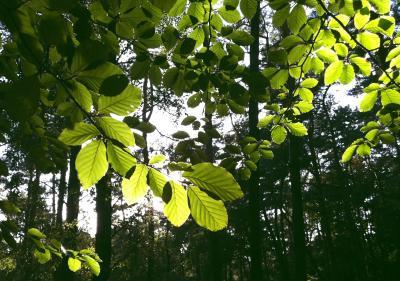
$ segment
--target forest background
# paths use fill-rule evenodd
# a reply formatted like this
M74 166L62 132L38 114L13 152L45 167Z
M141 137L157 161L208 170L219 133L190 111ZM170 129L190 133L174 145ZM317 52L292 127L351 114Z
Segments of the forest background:
M0 151L0 280L167 280L249 280L253 281L274 280L294 281L317 280L398 280L400 273L400 187L399 180L400 68L399 3L388 0L325 1L251 0L198 1L120 0L67 1L45 0L0 0Z

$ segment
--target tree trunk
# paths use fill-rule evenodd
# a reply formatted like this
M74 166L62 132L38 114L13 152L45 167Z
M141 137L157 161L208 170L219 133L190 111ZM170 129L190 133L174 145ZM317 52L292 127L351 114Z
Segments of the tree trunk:
M24 236L22 246L22 252L21 259L18 259L18 263L25 269L25 273L17 273L16 276L17 276L16 280L20 280L18 278L22 278L21 280L31 280L33 276L33 265L32 261L30 245L26 236L27 233L30 228L35 227L35 221L39 204L41 192L40 187L40 178L41 174L39 170L32 169L30 172L29 178L26 209L25 217L24 230Z
M111 273L111 267L112 245L111 237L112 223L112 197L111 188L109 182L109 178L106 174L96 185L96 201L97 223L96 239L95 244L96 252L99 256L102 261L100 275L93 278L94 281L108 281Z
M220 281L224 280L222 254L223 248L221 245L221 237L222 231L214 232L207 231L206 236L208 248L208 253L209 255L207 263L207 273L206 280L215 281ZM207 143L205 147L205 152L208 158L208 161L212 163L215 161L214 156L214 151L213 147L212 138L209 138ZM205 117L207 121L205 125L207 129L208 128L213 128L213 122L211 114L206 114Z
M253 172L247 184L247 189L249 201L249 233L250 255L251 262L250 267L250 281L259 281L263 280L262 259L262 253L263 249L262 244L262 238L260 218L260 204L261 196L259 184L260 184L260 177L258 169ZM259 46L260 20L260 2L257 0L257 11L251 21L251 34L254 38L254 42L250 45L250 72L255 73L259 72L259 56L260 50ZM249 116L249 134L259 140L259 131L257 127L259 110L256 95L251 87L250 89Z
M289 141L290 151L290 163L289 167L290 173L290 181L292 197L292 209L293 239L294 261L295 259L294 278L295 281L307 281L306 264L306 255L305 234L305 230L303 208L303 201L302 194L300 160L302 147L301 140L297 137L291 136Z
M59 185L59 189L57 203L56 225L56 226L60 228L62 224L63 217L63 213L64 201L66 189L66 171L64 168L61 172L60 176Z
M76 239L78 232L78 228L77 226L79 210L80 190L80 183L78 178L76 169L75 164L76 158L80 150L80 146L75 146L71 148L70 157L69 169L68 190L66 210L67 211L66 218L66 226L64 230L63 244L68 248L75 249L77 244ZM55 273L54 278L57 281L71 281L75 280L75 274L69 270L66 257L62 261ZM60 204L60 200L64 200L64 196L59 195L59 201L57 218L60 225L62 221L62 204ZM60 183L60 194L62 187L63 176L61 176ZM64 175L64 184L65 182L65 173Z
M309 146L312 165L313 173L315 181L315 185L317 190L319 213L320 213L321 221L320 219L322 236L325 252L325 257L326 263L325 276L326 280L331 280L334 272L333 268L334 266L333 244L332 239L331 221L331 217L323 187L323 183L321 178L320 169L320 165L318 161L317 153L314 144L314 115L311 115L310 120L308 144Z

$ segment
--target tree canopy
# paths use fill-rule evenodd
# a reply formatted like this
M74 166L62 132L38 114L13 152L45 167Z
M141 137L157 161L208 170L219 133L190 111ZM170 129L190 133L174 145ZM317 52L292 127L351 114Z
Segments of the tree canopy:
M0 160L0 209L3 216L0 227L0 238L12 262L21 267L32 254L40 264L54 264L54 280L74 280L74 272L86 280L92 277L79 271L83 265L99 280L111 280L113 256L111 246L115 247L115 236L125 243L124 232L145 236L139 224L148 224L148 280L155 280L156 244L165 238L165 251L186 248L167 240L172 230L175 241L184 241L186 235L173 227L205 232L210 263L204 277L210 280L258 280L331 280L339 267L344 239L348 236L355 256L354 271L338 280L373 280L384 267L399 263L395 238L390 246L379 244L386 232L378 228L393 230L381 216L383 212L394 212L397 219L398 210L382 200L391 194L398 196L398 185L390 186L399 169L400 87L400 37L398 31L398 4L389 0L311 0L299 1L277 0L90 0L0 0L0 142L4 156ZM97 230L94 248L87 236L80 245L78 222L82 189L96 194ZM369 269L370 265L357 250L362 249L372 255L383 255L388 262L378 269ZM161 133L161 114L172 115L176 126ZM347 108L341 97L329 98L335 92L342 96L357 96L360 104ZM246 253L248 260L233 258L235 249L229 249L228 241ZM31 264L25 268L24 280L39 280ZM154 150L151 138L155 133L168 144ZM162 215L155 220L153 199L162 203ZM197 270L196 277L171 277L167 280L205 280ZM312 265L321 252L327 255L321 267ZM234 268L222 278L222 267L223 263ZM279 274L268 277L267 269L276 267ZM186 247L199 249L194 236ZM136 221L137 229L123 225L129 220ZM120 257L120 268L133 266ZM125 218L125 209L135 210L129 219ZM52 199L52 213L43 211ZM45 185L51 185L51 196L45 193ZM116 197L124 200L116 204L112 202ZM238 219L248 220L242 227ZM373 190L361 190L362 184ZM378 217L369 222L371 213ZM47 223L45 216L54 215Z

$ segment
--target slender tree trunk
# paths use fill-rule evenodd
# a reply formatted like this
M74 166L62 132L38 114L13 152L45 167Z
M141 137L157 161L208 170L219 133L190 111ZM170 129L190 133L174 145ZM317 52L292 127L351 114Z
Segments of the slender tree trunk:
M109 176L105 175L96 185L96 201L97 223L96 239L95 244L96 252L99 256L102 261L100 275L93 278L94 281L108 281L110 277L111 271L112 242L111 240L112 222L111 220L112 216L112 198L111 187L109 181Z
M222 251L223 251L221 235L224 231L213 232L207 231L206 236L208 248L208 253L209 255L207 263L207 280L214 281L222 281L224 278L223 270ZM214 151L213 147L212 138L209 138L207 143L205 147L205 152L208 158L208 161L212 163L215 161L214 156ZM213 128L213 122L211 114L206 114L205 117L207 121L205 126L208 128Z
M319 211L321 219L321 225L322 237L324 245L326 256L325 254L326 264L326 270L325 276L326 280L331 280L334 272L333 269L334 265L333 246L332 237L331 222L331 218L323 188L323 185L320 172L320 166L318 161L317 154L314 144L314 115L311 115L310 119L309 134L309 139L308 143L309 145L312 165L313 173L315 180L315 185L317 190Z
M261 197L260 186L260 180L259 169L253 172L247 184L247 189L249 201L249 233L250 255L251 262L250 267L250 281L259 281L263 280L262 257L262 253L263 249L262 244L262 239L260 211L260 203ZM251 21L251 34L254 38L254 42L250 45L250 72L255 73L259 72L259 54L260 50L259 46L260 20L260 2L257 0L257 11ZM259 131L257 127L259 110L255 92L250 87L249 118L249 123L248 123L250 135L259 140Z
M80 150L80 146L75 146L71 148L69 168L68 190L66 209L66 224L63 235L63 244L68 248L75 249L77 244L76 238L78 233L78 228L77 226L79 210L80 190L80 183L78 178L76 169L75 165L76 157ZM67 258L64 258L54 274L54 279L57 281L71 281L75 280L75 274L69 270L67 262ZM58 205L58 223L62 224L62 204ZM63 177L65 185L65 171L63 176L61 176L60 183L60 193L61 193ZM59 203L60 203L60 199L61 195L59 195ZM64 197L62 196L62 202Z
M290 181L292 197L292 208L293 240L294 260L295 258L294 279L296 281L307 281L306 264L306 256L305 233L303 202L302 194L301 177L300 157L302 150L302 145L301 140L297 137L291 136L289 141L290 151L290 163L289 167L290 175Z
M57 227L61 227L63 218L63 213L64 201L66 189L66 171L67 170L63 169L60 174L59 187L58 197L57 204L56 224Z
M327 124L333 156L333 167L336 171L338 178L337 182L347 193L342 191L343 211L349 233L349 251L352 256L350 260L352 264L351 269L352 278L355 280L365 280L365 272L364 251L362 243L362 238L352 212L352 205L351 200L352 196L351 191L351 184L350 180L351 176L342 166L340 162L340 154L336 139L337 138L330 116L328 107L325 101L328 92L328 88L323 95L322 103L322 107L327 123Z
M23 253L19 262L25 270L22 274L17 272L17 279L22 277L22 280L29 280L33 279L33 266L30 248L26 235L29 229L35 226L35 222L40 199L41 192L40 187L40 178L41 174L39 170L33 170L33 168L30 172L29 178L27 198L26 212L25 214L24 233L25 235L23 239L22 248Z
M57 184L56 175L57 174L53 173L52 178L52 184L51 188L52 198L52 211L51 209L52 215L52 225L55 225L56 223L56 186Z
M148 198L149 201L148 216L148 244L147 267L147 281L153 281L155 276L154 271L154 261L155 263L154 250L155 239L154 228L155 230L154 224L154 220L153 201L151 197ZM143 86L143 99L142 118L142 122L149 122L153 109L149 103L149 99L153 98L148 96L151 92L148 88L148 78L145 78ZM148 164L149 160L149 152L147 138L147 133L143 132L142 135L144 140L145 146L142 151L144 163Z

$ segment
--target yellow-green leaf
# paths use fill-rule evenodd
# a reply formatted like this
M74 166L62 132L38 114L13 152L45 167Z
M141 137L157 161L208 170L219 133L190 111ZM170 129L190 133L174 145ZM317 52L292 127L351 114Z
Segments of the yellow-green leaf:
M201 226L206 228L211 231L217 231L221 230L227 226L228 220L228 214L223 202L220 200L216 200L212 198L204 192L200 190L200 188L194 186L188 189L188 194L190 205L191 214L197 224Z
M153 168L150 168L148 172L148 184L150 187L152 191L155 196L161 197L163 192L164 187L167 182L167 178L160 172L157 170Z
M97 128L93 125L81 122L75 124L73 129L69 129L67 128L63 130L58 139L64 143L71 146L80 145L89 140L95 137L100 134L100 133Z
M171 197L169 201L164 208L164 213L168 220L175 226L180 226L188 219L190 212L188 205L187 191L179 184L174 181L169 181L168 184L169 188L171 188Z
M122 93L116 96L108 96L100 95L98 102L98 109L99 113L111 113L122 116L125 116L133 112L140 106L141 100L141 93L140 89L129 84Z
M148 169L145 165L141 164L137 164L134 171L133 175L128 179L124 178L122 182L122 190L123 196L125 200L128 204L133 204L135 203L146 195L148 188L147 183L147 179Z
M297 4L292 10L289 15L287 19L287 23L289 28L292 32L293 34L297 34L300 30L303 25L307 22L307 17L303 5L299 4Z
M342 73L343 69L344 66L343 61L336 61L332 63L331 63L325 71L324 80L325 85L329 85L332 84L337 81L340 77Z
M364 95L361 100L360 105L360 111L362 112L366 112L371 111L377 101L378 95L377 91L373 91L365 94Z
M277 143L278 144L282 144L286 139L287 135L287 131L283 126L277 125L272 130L271 135L273 142Z
M114 170L122 176L125 176L128 171L134 166L136 165L136 160L131 154L128 150L125 150L115 145L110 141L108 141L107 144L107 152L108 160Z
M224 168L215 166L210 163L201 163L192 166L190 171L186 171L183 173L183 177L187 178L195 185L203 189L210 191L224 201L230 201L241 198L244 195L238 184L232 175L227 171Z
M86 146L81 149L77 156L76 161L76 167L81 184L86 189L97 183L106 173L108 168L108 164L106 156L106 148L104 143L100 140L94 140Z
M81 267L81 261L77 259L70 257L68 259L68 266L71 271L74 272L78 271Z
M365 31L357 35L357 38L362 45L367 49L371 51L372 50L378 49L380 46L380 41L381 43L380 37L376 34L372 33L368 31Z
M343 69L340 78L339 78L341 83L345 85L350 83L354 80L355 76L355 74L353 66L350 64L345 64L343 67Z
M97 122L106 135L108 137L121 143L126 146L134 146L135 142L133 134L127 124L124 123L111 117L103 117L95 119Z
M307 129L302 123L296 122L298 123L287 123L286 125L288 128L291 134L293 134L295 136L304 136L308 134Z

